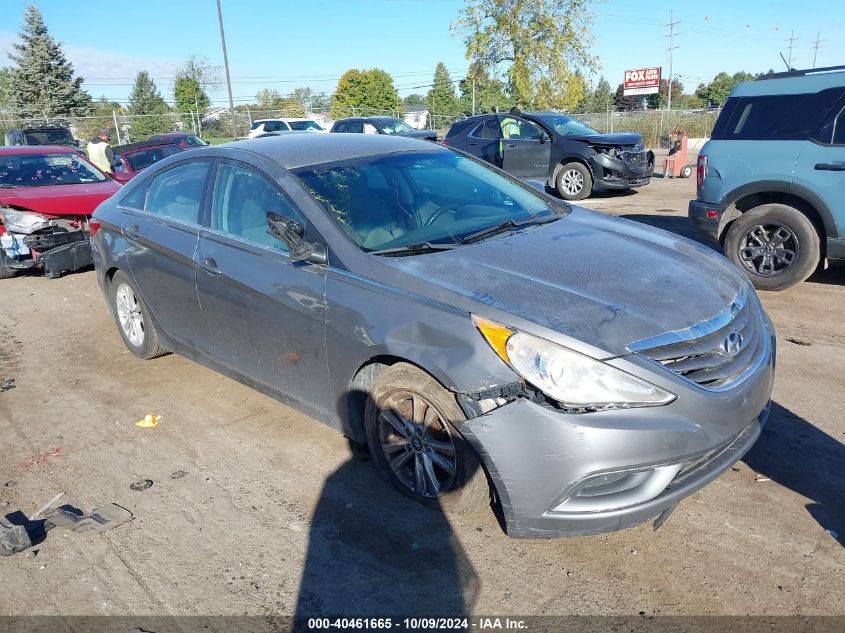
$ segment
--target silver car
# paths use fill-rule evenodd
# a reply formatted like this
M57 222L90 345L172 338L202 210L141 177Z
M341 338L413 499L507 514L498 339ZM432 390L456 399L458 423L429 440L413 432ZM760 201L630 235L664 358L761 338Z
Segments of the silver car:
M767 418L774 373L775 331L744 275L720 255L676 235L565 204L473 158L428 142L378 135L290 134L180 153L149 168L96 210L91 232L98 278L125 344L137 356L150 359L168 351L180 353L294 407L369 446L376 467L397 492L448 512L470 512L497 502L511 537L542 537L596 533L624 528L654 517L658 526L680 501L718 476L751 448Z

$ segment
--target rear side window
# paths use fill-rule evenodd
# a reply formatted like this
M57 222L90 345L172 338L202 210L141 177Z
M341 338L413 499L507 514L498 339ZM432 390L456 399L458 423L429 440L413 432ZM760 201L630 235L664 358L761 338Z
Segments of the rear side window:
M835 120L833 139L833 145L845 145L845 107L839 113Z
M347 122L346 133L363 133L363 122L359 121Z
M337 123L333 130L336 133L345 133L346 131L346 123Z
M146 184L139 186L137 186L119 202L119 206L134 209L144 209L145 196L148 188Z
M824 120L842 94L843 89L838 88L810 94L776 95L769 95L746 97L734 97L729 99L714 128L712 139L718 140L808 140Z
M488 119L476 128L472 133L473 136L484 139L490 139L494 140L502 138L501 127L497 118L493 117Z
M157 215L192 223L199 224L199 216L206 178L209 170L209 162L192 162L182 164L167 170L153 177L150 183L145 204L145 211Z

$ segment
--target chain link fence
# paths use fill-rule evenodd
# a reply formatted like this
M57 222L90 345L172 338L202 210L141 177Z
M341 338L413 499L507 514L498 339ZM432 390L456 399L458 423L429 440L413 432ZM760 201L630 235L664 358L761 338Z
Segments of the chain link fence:
M645 111L589 113L577 114L573 115L601 133L624 132L639 132L646 147L652 148L663 147L668 134L674 130L686 131L690 138L709 138L719 113L718 110L649 110Z

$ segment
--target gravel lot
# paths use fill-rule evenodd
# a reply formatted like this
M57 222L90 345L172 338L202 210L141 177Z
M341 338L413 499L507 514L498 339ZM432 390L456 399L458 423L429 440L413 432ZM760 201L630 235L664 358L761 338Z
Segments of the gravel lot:
M762 297L779 333L778 373L772 419L751 454L715 482L681 504L663 527L654 533L649 525L610 535L548 541L509 540L491 513L452 521L391 493L376 475L367 455L330 429L239 384L175 355L142 362L125 350L91 270L52 281L29 274L0 283L0 378L15 378L15 388L0 394L0 512L32 512L63 490L67 502L87 511L111 501L132 510L134 520L102 535L52 530L33 556L23 552L4 560L0 614L239 615L341 613L345 615L520 614L845 614L845 405L845 270L832 269L791 290ZM690 236L685 206L694 193L693 180L658 180L630 195L598 196L584 205ZM157 428L141 429L133 423L151 412L162 416ZM144 478L155 482L143 492L130 491L129 484Z

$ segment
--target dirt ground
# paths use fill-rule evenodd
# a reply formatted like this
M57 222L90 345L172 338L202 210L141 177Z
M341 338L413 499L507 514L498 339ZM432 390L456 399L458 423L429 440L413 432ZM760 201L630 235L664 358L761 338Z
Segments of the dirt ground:
M132 511L134 520L101 535L51 530L34 555L23 552L3 560L0 614L139 615L442 614L845 614L845 279L845 270L834 268L791 290L761 297L780 334L773 417L752 452L719 479L684 502L656 533L649 525L609 535L542 541L518 541L505 536L492 513L450 521L387 490L363 452L351 448L342 436L299 413L176 355L141 362L125 349L90 270L51 281L31 274L0 282L0 378L15 378L15 388L0 393L0 513L32 512L64 490L66 502L86 511L112 501ZM695 194L692 180L657 180L631 195L597 196L584 205L689 235L685 204ZM162 416L157 428L141 429L133 423L151 412ZM145 478L154 483L138 493L129 485Z

